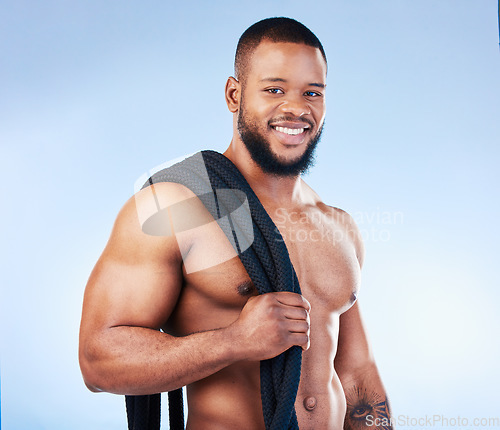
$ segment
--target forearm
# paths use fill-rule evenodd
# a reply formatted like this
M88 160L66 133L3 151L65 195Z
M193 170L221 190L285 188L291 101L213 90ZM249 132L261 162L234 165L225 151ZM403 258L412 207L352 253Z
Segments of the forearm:
M197 333L184 337L174 337L155 330L138 327L119 326L104 330L90 342L84 343L80 351L80 363L86 384L92 391L104 391L118 394L139 395L170 391L206 377L241 359L231 332L230 328Z
M344 430L370 429L374 430L379 429L392 429L391 414L388 398L374 363L348 375L344 375L341 379L346 398L347 408L344 424Z

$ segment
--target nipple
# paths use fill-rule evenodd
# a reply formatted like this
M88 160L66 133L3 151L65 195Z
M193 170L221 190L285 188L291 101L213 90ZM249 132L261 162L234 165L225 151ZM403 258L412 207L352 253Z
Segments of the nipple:
M253 283L249 280L242 283L237 287L238 293L242 296L248 296L253 294L256 290L256 289Z
M317 403L317 402L316 398L312 396L309 396L304 399L303 403L306 410L311 411L316 407Z

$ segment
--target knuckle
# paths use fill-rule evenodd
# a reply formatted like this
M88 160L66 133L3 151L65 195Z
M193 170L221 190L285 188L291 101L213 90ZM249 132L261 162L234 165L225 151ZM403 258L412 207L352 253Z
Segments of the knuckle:
M310 302L306 299L304 298L306 297L301 296L303 301L306 306L306 309L310 310L311 308Z
M266 293L261 296L262 298L263 303L270 305L276 303L276 299L274 297L273 293Z
M266 293L261 296L265 298L263 299L266 300L268 302L275 302L276 300L276 295L279 293Z
M279 318L281 315L282 314L281 309L279 305L275 303L274 303L269 306L269 313L271 317L275 318Z

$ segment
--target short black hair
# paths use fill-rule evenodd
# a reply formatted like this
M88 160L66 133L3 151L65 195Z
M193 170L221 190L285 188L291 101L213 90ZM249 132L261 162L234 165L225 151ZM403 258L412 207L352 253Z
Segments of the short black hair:
M248 58L263 40L268 40L276 43L280 42L301 43L319 49L326 63L327 61L325 52L321 43L314 33L301 23L293 19L285 17L275 17L262 20L252 25L243 33L238 42L235 58L234 70L236 78L240 80L244 74L244 71L248 62Z

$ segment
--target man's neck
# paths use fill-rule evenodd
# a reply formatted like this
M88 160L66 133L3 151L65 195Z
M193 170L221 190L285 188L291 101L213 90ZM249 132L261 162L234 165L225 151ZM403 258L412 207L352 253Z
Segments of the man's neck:
M282 176L266 173L262 169L251 157L245 147L235 145L231 144L223 154L232 161L245 178L254 192L262 202L272 202L277 205L287 206L294 203L302 200L302 194L303 182L300 175L294 176Z

